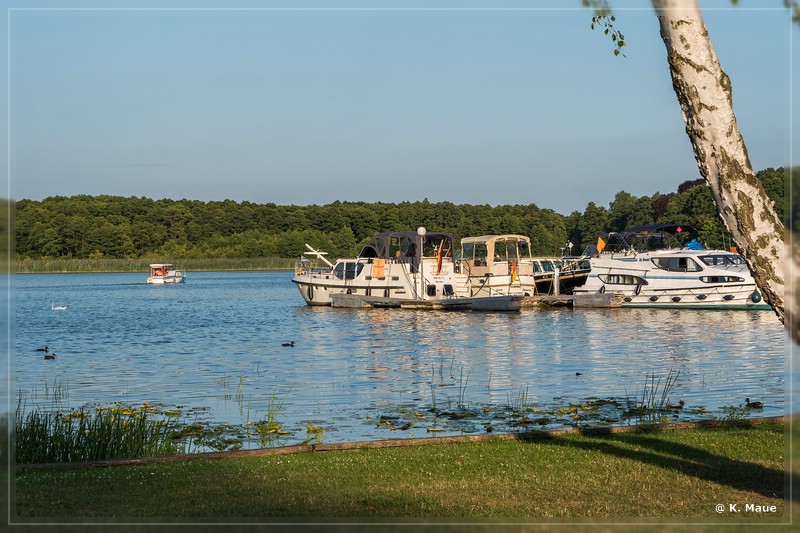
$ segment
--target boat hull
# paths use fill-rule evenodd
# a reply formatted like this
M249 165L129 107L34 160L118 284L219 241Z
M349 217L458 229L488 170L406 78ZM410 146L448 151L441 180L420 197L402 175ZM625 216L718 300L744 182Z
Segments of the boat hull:
M347 308L391 308L437 310L468 311L520 311L524 297L516 295L499 296L478 298L458 298L434 300L415 300L347 294L340 293L331 295L332 307Z
M443 268L436 273L422 265L426 275L421 275L405 263L389 263L384 266L384 275L376 276L372 263L356 259L347 261L359 265L359 274L351 279L342 279L337 277L334 271L322 271L298 270L292 280L306 304L312 306L331 306L334 295L350 295L377 298L389 298L401 301L429 301L448 300L467 296L465 288L466 278L455 275L451 269Z
M185 274L183 275L154 276L148 277L147 282L149 284L171 284L184 283L186 278Z

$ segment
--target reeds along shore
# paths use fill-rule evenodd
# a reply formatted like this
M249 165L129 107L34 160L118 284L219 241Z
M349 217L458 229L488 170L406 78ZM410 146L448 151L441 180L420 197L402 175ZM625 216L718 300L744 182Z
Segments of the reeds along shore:
M173 258L154 257L150 258L122 259L116 258L78 259L67 259L63 258L53 259L18 260L13 263L16 274L56 273L147 272L150 263L169 261L179 268L189 272L196 271L273 270L288 270L293 268L297 259L270 257L248 258Z

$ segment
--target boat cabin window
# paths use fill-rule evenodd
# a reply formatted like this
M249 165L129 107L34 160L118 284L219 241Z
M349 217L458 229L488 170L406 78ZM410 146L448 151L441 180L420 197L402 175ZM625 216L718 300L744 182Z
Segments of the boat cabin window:
M338 279L342 279L346 280L355 279L361 272L364 264L355 262L341 262L336 264L333 270L334 276Z
M540 263L543 271L546 272L554 272L554 267L552 262L550 261L541 261Z
M522 259L527 259L531 258L530 249L526 241L519 241L513 240L505 241L499 240L494 243L494 261L516 261Z
M658 257L652 259L653 264L659 268L672 272L697 272L702 271L702 267L690 257Z
M646 285L648 284L647 280L638 276L615 274L601 274L597 276L603 283L617 285Z
M730 254L723 255L714 255L700 256L699 259L708 266L720 266L741 265L745 264L744 258L738 255Z
M700 280L705 283L711 283L715 284L722 283L728 283L745 282L744 278L739 277L735 276L701 276Z
M487 244L478 242L480 243L465 243L463 246L463 254L462 259L467 260L472 260L476 266L485 265L488 252Z
M388 256L394 258L411 258L417 256L416 245L413 238L403 237L392 237L388 243L389 247L388 252Z

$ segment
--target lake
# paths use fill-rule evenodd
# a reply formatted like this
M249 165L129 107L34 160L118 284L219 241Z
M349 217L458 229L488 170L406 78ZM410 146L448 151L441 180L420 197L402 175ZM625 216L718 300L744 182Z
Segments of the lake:
M210 425L238 427L242 447L257 447L265 442L240 435L257 422L274 416L286 434L273 444L297 444L313 436L333 442L630 423L640 421L625 411L653 390L659 393L670 380L669 403L682 406L662 415L674 421L730 416L775 416L789 413L788 391L795 379L789 379L787 337L773 312L627 309L533 309L515 313L450 312L391 309L340 309L307 307L291 281L292 272L190 272L185 285L147 286L145 273L16 275L13 283L14 349L5 411L22 405L26 410L152 404ZM763 410L749 412L741 408L746 397L766 403ZM46 346L58 356L48 361L35 349ZM67 310L51 311L51 301Z

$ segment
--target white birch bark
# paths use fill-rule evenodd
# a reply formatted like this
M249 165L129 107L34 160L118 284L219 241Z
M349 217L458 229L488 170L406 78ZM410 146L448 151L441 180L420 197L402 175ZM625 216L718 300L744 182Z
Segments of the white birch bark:
M788 314L789 321L785 321L784 292L787 251L785 229L753 170L733 112L731 82L719 64L696 0L653 0L667 54L673 85L700 172L707 182L724 224L743 253L766 302L772 306L779 318L789 328L793 338L798 342L797 314L791 304Z

